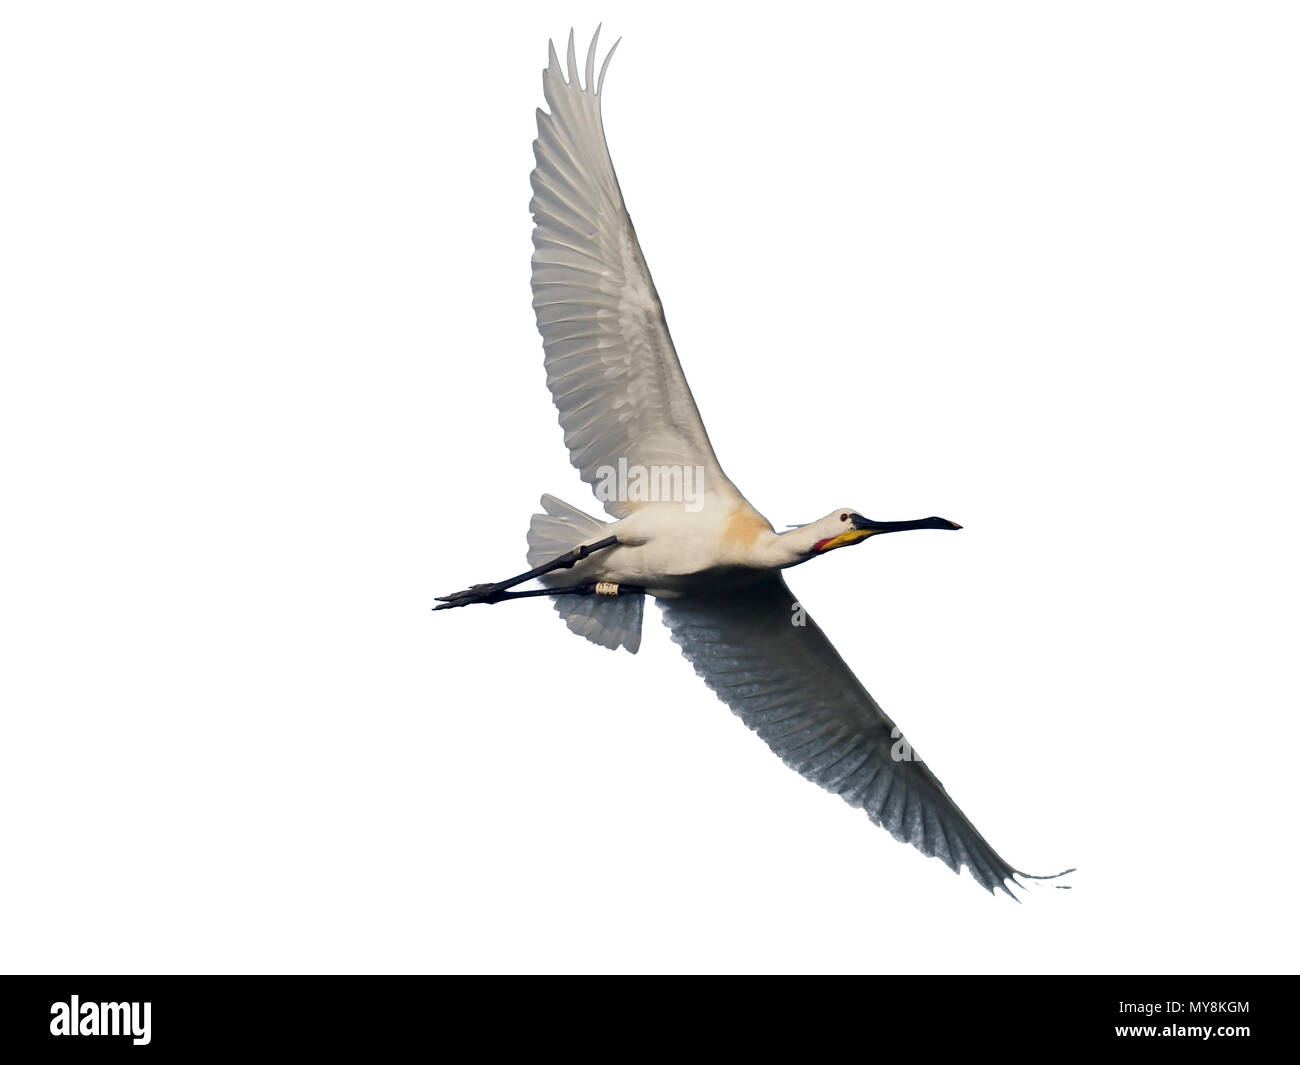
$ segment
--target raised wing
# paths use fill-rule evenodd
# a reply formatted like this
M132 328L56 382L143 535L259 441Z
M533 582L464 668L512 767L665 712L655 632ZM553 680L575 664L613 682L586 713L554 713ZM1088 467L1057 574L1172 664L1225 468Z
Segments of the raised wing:
M710 688L792 768L860 809L899 840L940 859L957 873L964 864L978 883L993 893L998 888L1015 898L1005 884L1019 876L1042 880L1014 869L993 850L949 796L940 781L908 748L897 728L852 673L818 626L809 617L795 618L796 602L781 574L771 574L750 585L671 600L659 599L671 636Z
M550 114L538 109L531 207L535 222L532 267L533 304L544 343L547 380L559 413L572 463L592 487L617 476L620 460L631 466L703 469L702 493L731 487L718 463L676 355L659 300L625 207L604 137L599 96L613 48L595 79L596 38L586 58L586 88L580 83L571 32L567 49L567 81L552 43L543 83ZM625 517L637 505L596 492L611 515Z

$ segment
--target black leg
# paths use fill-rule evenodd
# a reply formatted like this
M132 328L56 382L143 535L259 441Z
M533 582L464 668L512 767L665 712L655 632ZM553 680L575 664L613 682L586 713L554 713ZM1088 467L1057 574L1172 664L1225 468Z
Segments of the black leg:
M475 602L486 602L490 604L510 600L544 596L575 595L591 595L600 594L612 596L645 594L646 590L643 586L621 585L610 585L609 591L598 591L596 581L570 587L532 589L520 592L506 591L497 592L490 598L481 599L445 597L447 601L443 601L433 608L436 611L470 605Z
M559 569L569 569L595 552L614 546L618 543L617 537L611 536L590 545L582 545L568 553L507 580L493 584L479 584L462 591L436 598L442 605L434 608L435 610L470 605L476 603L495 603L507 598L515 598L549 593L541 590L536 592L507 594L507 590L519 584Z

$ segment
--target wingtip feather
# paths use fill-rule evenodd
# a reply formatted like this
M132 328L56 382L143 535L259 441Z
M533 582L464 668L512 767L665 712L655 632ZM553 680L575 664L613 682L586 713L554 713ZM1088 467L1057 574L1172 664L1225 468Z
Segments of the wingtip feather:
M576 87L581 88L578 75L575 46L574 30L571 27L568 39L566 56L569 82Z
M603 83L611 60L621 40L621 36L615 42L606 55L601 67L597 81L596 90L596 95L599 96L603 90Z
M586 90L592 93L593 87L594 67L597 45L601 29L601 24L598 24L589 47L586 60L585 75Z

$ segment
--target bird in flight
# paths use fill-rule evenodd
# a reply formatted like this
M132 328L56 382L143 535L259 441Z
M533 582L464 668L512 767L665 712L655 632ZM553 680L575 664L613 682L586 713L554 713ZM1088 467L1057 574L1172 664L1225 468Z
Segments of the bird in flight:
M573 465L593 488L612 521L599 520L547 494L528 531L528 572L439 598L439 610L547 595L572 631L608 649L639 650L645 596L656 597L673 639L705 682L790 768L866 812L873 822L959 873L962 866L990 893L1034 876L1016 870L993 850L796 601L781 571L882 534L921 529L956 530L961 526L937 516L896 522L868 519L853 507L838 507L821 519L779 533L740 493L719 464L675 351L661 305L628 215L604 137L600 98L613 47L596 73L598 29L580 73L571 31L563 67L552 43L542 81L549 112L538 109L531 209L534 218L532 288L547 377ZM536 578L541 588L512 590Z

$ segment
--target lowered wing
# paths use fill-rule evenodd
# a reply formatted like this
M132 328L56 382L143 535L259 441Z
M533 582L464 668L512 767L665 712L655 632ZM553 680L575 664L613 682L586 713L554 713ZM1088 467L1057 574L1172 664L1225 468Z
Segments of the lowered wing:
M781 575L772 573L748 585L659 602L674 641L713 691L793 769L866 813L897 839L943 861L956 873L964 864L981 887L1013 896L1006 882L1019 886L1016 876L1040 879L1016 870L1000 857L961 811L929 768L910 751L894 724L862 686L818 626L805 615L802 624L791 624L797 603Z

